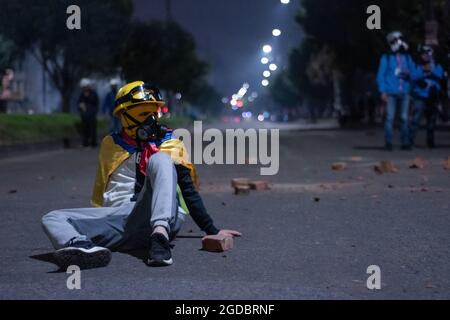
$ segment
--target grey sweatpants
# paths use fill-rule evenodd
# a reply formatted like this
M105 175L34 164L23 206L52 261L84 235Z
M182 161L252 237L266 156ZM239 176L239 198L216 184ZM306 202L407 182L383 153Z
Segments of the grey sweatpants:
M154 227L163 225L167 230L172 240L181 228L185 214L178 211L177 188L177 176L173 161L167 154L160 152L151 157L148 163L145 182L136 202L126 203L119 207L84 208L54 210L42 217L42 225L56 250L67 246L73 241L89 239L97 245L115 250L130 250L148 247L150 236Z

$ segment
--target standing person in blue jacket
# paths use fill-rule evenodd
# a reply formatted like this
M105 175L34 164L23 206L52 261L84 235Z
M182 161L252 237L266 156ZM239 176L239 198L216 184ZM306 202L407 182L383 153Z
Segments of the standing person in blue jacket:
M433 48L427 45L419 46L420 59L420 63L413 74L413 84L412 95L414 99L414 114L410 129L410 137L411 145L414 145L416 134L421 120L424 114L427 122L427 145L430 149L435 147L434 131L437 118L439 98L442 88L442 82L445 77L445 72L441 65L435 63L433 55Z
M391 51L383 55L380 62L377 78L378 87L381 94L382 99L386 104L385 135L385 146L387 150L392 151L393 147L393 128L397 107L400 106L401 122L401 146L402 150L411 150L408 121L410 100L411 80L411 75L415 68L414 62L408 52L408 45L403 39L402 32L395 31L388 34L387 38Z
M120 125L119 120L115 117L113 115L113 111L115 108L115 98L119 88L120 82L120 80L116 79L111 79L110 82L110 90L106 95L103 101L103 105L102 109L103 113L108 115L109 116L110 124L110 132L112 133L116 133L120 131Z

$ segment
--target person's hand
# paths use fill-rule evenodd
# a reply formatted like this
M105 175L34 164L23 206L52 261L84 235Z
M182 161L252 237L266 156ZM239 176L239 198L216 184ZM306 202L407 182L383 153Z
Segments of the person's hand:
M381 96L381 100L386 103L388 99L388 95L386 93L382 93Z
M220 230L218 234L219 235L221 235L231 237L237 236L238 237L242 236L243 235L239 232L234 230Z

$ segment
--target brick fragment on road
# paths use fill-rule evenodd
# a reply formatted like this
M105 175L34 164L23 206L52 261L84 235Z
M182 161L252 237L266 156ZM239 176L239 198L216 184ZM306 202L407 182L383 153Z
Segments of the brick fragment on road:
M232 187L235 188L238 186L249 186L249 179L245 178L233 178L231 182Z
M446 170L450 170L450 157L449 157L445 160L444 165L444 169Z
M256 191L265 190L269 190L270 188L268 181L258 180L256 181L251 181L250 180L249 185L252 190L258 190Z
M234 244L233 238L229 236L219 235L210 235L202 238L202 249L206 251L213 252L222 252L227 251L232 249Z
M235 187L234 190L235 195L248 195L250 192L250 186L246 185L239 185Z
M335 162L337 163L333 163L331 167L333 171L339 171L344 170L347 166L348 165L344 162Z
M379 174L390 173L397 173L398 171L398 170L391 161L381 161L379 164L374 166L374 170Z
M427 165L427 161L424 159L420 157L416 157L413 162L409 167L409 168L414 169L423 169Z

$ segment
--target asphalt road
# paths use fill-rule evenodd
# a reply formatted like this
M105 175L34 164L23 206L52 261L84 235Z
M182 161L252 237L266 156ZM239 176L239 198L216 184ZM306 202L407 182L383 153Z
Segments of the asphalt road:
M273 184L272 191L251 192L248 196L234 196L229 181L234 177L260 178L258 165L229 165L199 166L204 200L218 227L239 229L245 236L235 240L235 248L226 254L201 252L201 231L189 220L178 238L174 242L174 265L167 268L149 268L140 260L144 253L128 254L114 253L111 264L105 268L81 271L81 290L68 290L66 286L68 274L58 271L51 258L52 247L41 228L40 217L53 209L88 206L95 171L97 150L84 151L77 149L35 153L0 160L0 299L7 299L256 299L379 299L383 298L430 299L450 298L450 172L443 169L442 162L450 153L450 133L439 132L437 138L442 147L431 151L421 147L412 152L396 151L389 153L379 149L383 133L359 131L282 131L281 138L279 175L266 178ZM368 265L378 265L381 269L381 290L368 290L366 285ZM372 165L383 159L392 160L399 169L397 174L376 175ZM431 161L425 169L414 170L407 167L417 155ZM344 171L331 171L331 163L346 160L349 166Z

